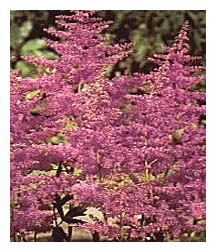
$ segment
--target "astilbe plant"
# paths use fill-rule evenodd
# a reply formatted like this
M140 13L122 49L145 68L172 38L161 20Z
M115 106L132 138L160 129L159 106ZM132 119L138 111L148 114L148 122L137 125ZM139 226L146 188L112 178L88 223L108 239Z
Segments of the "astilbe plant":
M196 88L205 77L203 73L204 67L192 65L197 57L191 57L188 52L187 22L186 21L171 47L167 47L164 54L149 59L159 66L148 74L127 72L121 76L110 79L106 75L106 69L127 56L130 52L131 44L123 44L109 45L107 38L99 34L111 23L95 17L96 11L76 11L70 16L58 16L57 21L62 30L48 29L48 33L58 39L52 40L46 39L48 45L58 53L59 58L55 60L25 57L28 62L41 66L45 69L45 73L41 73L35 78L22 78L15 72L11 72L11 236L24 235L30 232L41 232L52 231L52 241L69 241L73 226L80 226L92 231L94 241L103 236L112 241L163 241L167 238L178 238L185 233L205 231L205 126L202 122L205 112L205 93ZM88 207L97 208L103 215L102 219L95 216L89 222L74 218L84 214ZM68 223L68 234L62 229L62 223Z

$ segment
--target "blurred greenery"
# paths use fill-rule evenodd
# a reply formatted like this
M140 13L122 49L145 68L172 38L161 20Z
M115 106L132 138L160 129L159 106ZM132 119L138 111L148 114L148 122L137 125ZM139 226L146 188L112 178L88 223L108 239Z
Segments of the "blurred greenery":
M184 21L188 20L190 25L189 29L190 47L190 53L194 55L198 55L203 57L203 63L205 62L206 48L206 11L190 10L166 10L162 11L158 10L137 10L115 11L109 10L111 11L102 11L101 16L115 21L108 31L111 35L112 42L125 42L132 41L135 43L134 50L134 54L125 60L121 62L116 66L115 71L127 68L133 71L140 71L147 72L155 66L151 63L147 63L147 58L154 54L163 52L164 45L171 45L173 42L175 37L178 33Z
M23 76L34 76L36 73L41 71L42 69L29 64L22 60L21 56L31 55L37 57L44 57L50 59L54 59L58 56L49 48L48 48L43 38L48 35L42 30L45 28L50 26L55 26L55 16L61 14L67 14L69 11L60 11L34 10L24 10L20 11L14 10L10 14L10 55L14 58L11 64L11 70L15 69L20 71Z
M170 45L180 29L184 21L188 19L190 26L189 32L190 42L190 54L203 56L203 63L205 63L206 47L206 12L201 10L112 10L106 10L99 13L100 16L106 20L113 20L113 23L108 30L103 32L109 36L112 43L119 42L127 42L132 41L135 43L134 52L131 56L117 64L112 70L112 75L117 75L126 69L133 71L138 71L147 72L156 66L147 62L147 58L155 53L159 53L163 52L163 44ZM32 55L38 57L55 58L56 56L54 52L45 45L42 38L48 35L42 29L49 26L56 27L55 20L55 16L61 14L69 14L69 11L58 10L15 10L11 12L10 20L11 22L11 56L14 56L14 60L11 64L11 70L16 69L20 70L23 76L33 76L39 70L28 64L21 59L21 55Z

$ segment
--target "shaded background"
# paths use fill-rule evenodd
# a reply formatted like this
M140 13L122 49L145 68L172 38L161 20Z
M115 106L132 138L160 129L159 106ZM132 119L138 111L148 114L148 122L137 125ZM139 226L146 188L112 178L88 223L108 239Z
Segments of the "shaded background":
M113 24L104 33L109 34L111 43L120 42L127 42L131 41L135 42L134 53L129 57L116 65L110 73L111 76L121 74L125 69L129 69L134 72L139 71L144 72L148 72L154 67L151 63L147 63L147 58L155 53L159 53L163 52L163 44L169 45L173 43L174 38L179 31L184 21L188 19L190 26L189 34L190 40L190 50L191 54L196 55L203 56L203 62L205 65L206 49L206 12L199 10L147 10L106 10L99 13L100 16L106 20L114 20ZM47 48L42 38L48 35L42 29L52 26L56 28L55 20L55 16L61 14L70 14L70 11L56 10L15 10L11 11L10 20L11 33L10 35L11 43L10 48L11 56L15 56L15 60L11 65L11 69L19 69L23 76L29 75L33 76L38 69L35 67L24 62L20 58L21 55L33 55L37 57L57 58L56 54L51 49Z

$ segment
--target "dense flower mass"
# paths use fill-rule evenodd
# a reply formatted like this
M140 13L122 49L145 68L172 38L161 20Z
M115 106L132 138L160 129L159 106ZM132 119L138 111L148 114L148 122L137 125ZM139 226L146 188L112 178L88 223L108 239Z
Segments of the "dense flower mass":
M34 78L21 78L18 73L11 72L11 236L20 233L52 231L53 240L61 236L60 241L68 240L60 224L67 223L69 227L79 225L93 232L93 238L103 236L112 241L163 241L166 237L177 238L188 232L205 230L205 125L203 121L205 114L205 93L199 90L199 85L205 78L204 67L192 64L199 58L190 56L187 37L188 23L184 24L172 46L166 48L162 55L154 55L150 60L159 66L147 74L126 72L121 77L108 78L106 74L107 67L113 65L131 53L131 44L120 44L110 45L107 38L99 34L111 24L96 17L97 11L76 11L70 16L59 16L56 21L61 29L57 30L53 28L47 29L48 33L57 38L54 40L46 39L47 44L58 53L60 58L53 60L25 57L28 62L41 66L45 71ZM103 214L102 220L94 217L92 222L74 220L75 216L84 215L89 206L96 208Z

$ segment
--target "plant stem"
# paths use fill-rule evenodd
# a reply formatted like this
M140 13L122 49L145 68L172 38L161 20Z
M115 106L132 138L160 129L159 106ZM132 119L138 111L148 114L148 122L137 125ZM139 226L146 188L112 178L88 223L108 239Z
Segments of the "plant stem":
M37 240L37 230L36 232L35 230L34 235L33 241L36 242Z
M68 241L71 241L72 237L72 233L73 227L72 226L68 226Z

